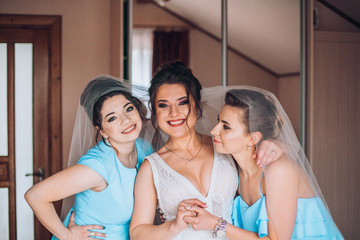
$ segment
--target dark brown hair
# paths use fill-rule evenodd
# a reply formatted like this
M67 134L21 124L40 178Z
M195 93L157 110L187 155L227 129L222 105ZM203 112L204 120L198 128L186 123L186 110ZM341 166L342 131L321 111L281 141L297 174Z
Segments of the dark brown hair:
M101 112L100 114L104 102L108 99L114 96L121 95L122 95L133 104L139 113L140 116L142 120L145 120L146 113L146 109L142 102L137 98L133 96L128 92L124 91L118 91L113 91L106 94L100 97L94 105L93 112L93 116L92 121L94 126L99 128L97 128L95 139L97 143L100 133L100 130L102 130L102 119ZM101 137L105 144L106 144L105 139Z
M235 89L227 91L225 98L225 105L236 107L242 110L242 114L240 118L246 127L245 131L248 135L251 132L259 132L263 135L261 139L257 145L259 145L263 140L270 139L275 139L279 136L279 132L281 128L281 121L278 117L277 111L275 106L272 101L259 91L250 90L246 89Z
M201 91L202 87L199 81L192 73L191 69L187 68L187 66L182 62L177 60L165 63L158 68L151 81L151 84L149 90L150 101L149 102L149 107L151 111L151 121L156 129L156 116L155 103L157 92L160 86L164 84L181 84L185 88L187 96L190 100L189 96L191 96L195 104L196 111L197 117L202 117L202 110L200 105L201 97ZM191 112L191 105L189 105L190 109Z

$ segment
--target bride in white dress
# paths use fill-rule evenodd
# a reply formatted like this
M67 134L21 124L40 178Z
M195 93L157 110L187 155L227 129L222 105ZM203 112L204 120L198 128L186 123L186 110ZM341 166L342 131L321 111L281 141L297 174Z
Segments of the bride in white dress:
M194 212L186 211L197 199L206 204L201 207L231 223L232 206L238 183L238 175L233 159L228 155L217 154L214 150L211 137L200 134L195 130L196 120L203 114L200 106L201 96L201 86L199 82L189 69L182 62L171 62L163 65L154 75L149 90L152 115L151 119L155 129L169 136L167 142L156 152L146 158L139 171L135 185L135 205L130 228L130 239L212 239L213 231L207 230L195 231L184 220L185 216L194 216ZM165 223L158 225L153 225L156 208L161 210L165 219ZM270 145L266 150L266 155L270 152L282 150L272 143L264 143ZM157 131L154 138L157 143L161 142ZM268 159L275 158L277 154L273 154Z

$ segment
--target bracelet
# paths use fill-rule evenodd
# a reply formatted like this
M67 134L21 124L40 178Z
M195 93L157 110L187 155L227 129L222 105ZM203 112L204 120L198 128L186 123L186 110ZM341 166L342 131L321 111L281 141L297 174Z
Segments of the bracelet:
M219 237L224 238L226 235L226 230L228 222L221 217L220 217L217 224L215 226L213 234L212 233L213 238L215 238Z

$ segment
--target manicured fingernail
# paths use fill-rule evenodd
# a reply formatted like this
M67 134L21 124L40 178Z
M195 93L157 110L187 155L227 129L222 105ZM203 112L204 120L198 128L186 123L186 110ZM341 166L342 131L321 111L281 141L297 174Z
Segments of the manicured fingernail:
M189 206L185 206L185 209L188 210L192 207Z
M104 227L103 225L103 229L106 229L105 225Z

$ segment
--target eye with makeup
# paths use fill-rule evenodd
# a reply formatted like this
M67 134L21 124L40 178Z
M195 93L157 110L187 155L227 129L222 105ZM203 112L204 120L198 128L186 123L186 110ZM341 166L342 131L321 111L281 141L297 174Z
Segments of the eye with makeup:
M223 123L223 128L224 130L228 130L231 129L228 125L224 124Z
M134 106L132 105L131 105L127 107L125 111L126 112L130 112L134 110Z
M107 121L108 122L114 122L112 121L116 120L116 116L112 116L108 118Z
M168 104L166 104L161 102L159 103L158 104L159 109L160 108L164 108L168 107Z
M187 98L179 102L179 105L188 105L189 103L189 98L188 100Z

